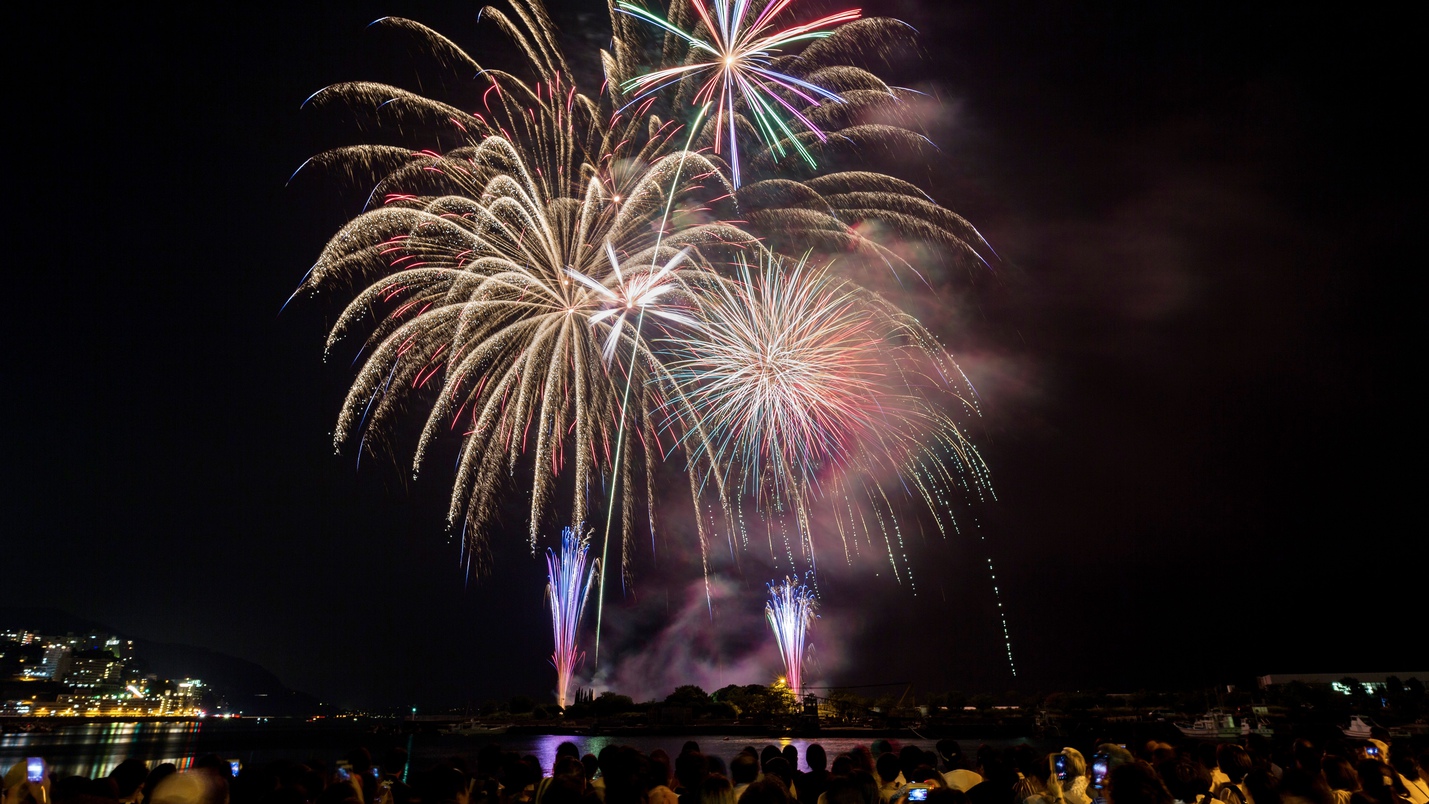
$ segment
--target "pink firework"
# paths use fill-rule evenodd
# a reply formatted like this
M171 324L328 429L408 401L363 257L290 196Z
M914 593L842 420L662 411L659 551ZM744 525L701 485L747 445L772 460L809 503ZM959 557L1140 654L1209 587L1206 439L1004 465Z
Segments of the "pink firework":
M813 590L789 577L782 582L769 584L770 599L766 604L766 617L774 634L785 667L788 686L797 698L801 695L803 687L803 674L808 631L816 617L815 611L817 604Z

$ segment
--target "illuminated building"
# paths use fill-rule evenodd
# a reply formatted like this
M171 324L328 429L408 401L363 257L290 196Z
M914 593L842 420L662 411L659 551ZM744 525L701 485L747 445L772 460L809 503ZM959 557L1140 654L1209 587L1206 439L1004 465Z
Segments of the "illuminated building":
M110 653L102 650L91 650L71 655L69 671L65 679L70 686L78 688L96 689L104 687L118 687L123 679L124 664Z
M57 681L63 681L68 674L71 664L71 649L66 646L52 646L46 648L40 664L27 667L23 670L25 677Z

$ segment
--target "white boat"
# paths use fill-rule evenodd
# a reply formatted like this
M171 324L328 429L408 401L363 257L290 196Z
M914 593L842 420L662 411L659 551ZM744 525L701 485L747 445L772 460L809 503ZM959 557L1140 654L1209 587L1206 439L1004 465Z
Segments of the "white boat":
M1350 717L1349 726L1341 729L1345 736L1358 739L1370 739L1373 735L1372 730L1379 725L1373 721L1360 715L1355 715Z
M438 730L439 734L451 736L493 736L505 734L510 728L510 724L495 725L481 723L473 719L464 722L452 724L447 727Z
M1233 716L1221 710L1211 710L1200 717L1190 724L1179 722L1175 724L1177 728L1183 735L1196 738L1218 740L1218 739L1233 740L1242 736L1242 729L1237 725Z

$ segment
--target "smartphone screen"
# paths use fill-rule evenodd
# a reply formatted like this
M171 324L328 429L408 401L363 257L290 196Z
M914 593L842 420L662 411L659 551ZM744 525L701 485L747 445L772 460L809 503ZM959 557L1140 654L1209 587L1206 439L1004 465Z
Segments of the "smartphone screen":
M1092 781L1094 785L1099 788L1104 786L1108 771L1107 760L1101 759L1093 763L1093 776Z
M917 801L921 802L927 800L928 788L922 787L909 789L907 799L910 801Z
M1060 780L1066 780L1067 776L1067 772L1066 768L1067 764L1067 759L1065 755L1058 755L1055 760L1055 767L1057 778Z
M349 769L345 767L337 767L337 775L340 780L345 781L349 781L351 778L351 773Z
M31 757L27 759L27 777L29 782L34 783L40 783L44 781L44 775L45 769L44 760L39 757Z
M232 777L238 777L241 767L241 762L236 759L230 759L229 764Z

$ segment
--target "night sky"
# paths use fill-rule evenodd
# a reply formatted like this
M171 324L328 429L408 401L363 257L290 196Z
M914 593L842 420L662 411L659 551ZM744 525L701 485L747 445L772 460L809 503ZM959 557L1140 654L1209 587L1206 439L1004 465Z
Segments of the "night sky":
M986 414L972 432L991 468L998 502L968 506L947 540L908 525L916 593L868 556L829 572L815 642L822 680L845 685L911 681L924 690L1047 690L1245 683L1260 673L1401 671L1422 663L1424 546L1419 487L1408 306L1422 255L1408 244L1425 211L1411 26L1365 6L1330 12L1301 4L877 0L864 13L894 15L919 28L925 54L897 59L895 82L927 92L926 127L942 151L904 174L974 222L1004 258L989 271L935 271L934 290L909 288L904 299L938 332L978 386ZM425 706L548 693L552 683L543 563L527 553L520 520L495 540L495 575L468 581L443 524L450 476L437 467L410 483L409 462L334 455L329 436L352 370L321 355L331 302L283 302L361 196L292 171L318 149L364 138L299 104L328 83L371 78L412 82L409 54L366 24L386 14L422 20L477 54L495 38L472 2L363 1L275 6L209 2L161 13L153 6L40 3L12 12L5 26L8 130L5 501L6 602L57 607L146 639L195 644L253 660L321 700L346 705ZM762 621L762 585L772 577L767 546L723 562L711 621L695 554L676 538L636 555L633 589L607 612L614 686L646 698L688 680L707 686L770 680L776 667ZM602 40L603 2L562 0L556 17L573 44ZM1020 677L1009 677L987 558L994 559Z

